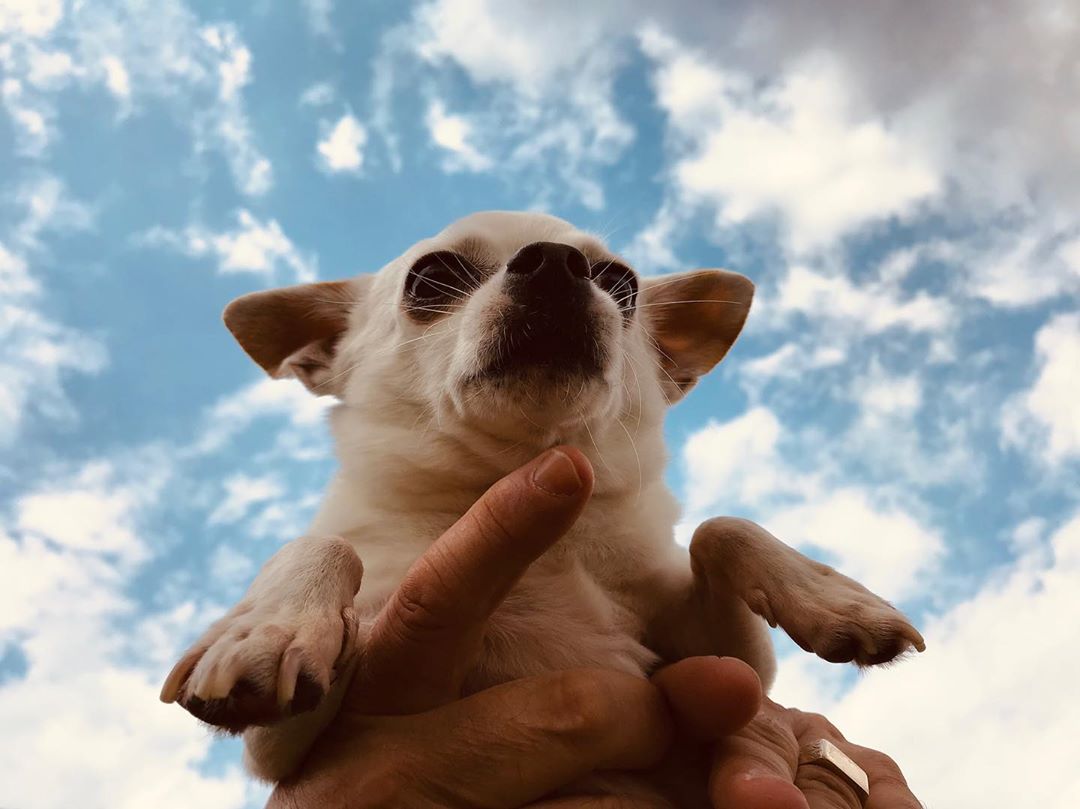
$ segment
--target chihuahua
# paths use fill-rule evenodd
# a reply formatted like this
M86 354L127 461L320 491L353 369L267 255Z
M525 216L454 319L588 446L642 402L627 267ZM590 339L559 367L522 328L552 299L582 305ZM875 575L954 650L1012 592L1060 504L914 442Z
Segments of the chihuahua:
M727 354L747 319L755 287L743 275L712 269L643 278L598 239L562 220L540 213L486 212L467 216L413 247L372 275L247 294L225 308L224 322L249 356L273 377L295 377L313 392L339 398L329 417L340 466L306 536L284 546L264 567L240 603L207 631L174 667L162 690L163 701L178 702L202 720L244 736L246 765L258 777L275 782L291 774L339 706L346 677L334 677L345 632L362 651L364 632L414 561L498 479L554 444L579 446L596 468L594 494L569 534L535 563L490 620L481 656L465 685L470 692L526 675L575 667L606 667L645 676L660 663L698 654L733 655L750 663L768 688L777 668L766 624L782 627L799 645L831 661L875 665L924 646L921 636L899 612L855 582L791 549L751 522L717 517L699 528L688 552L673 540L679 506L662 479L666 458L662 429L665 413ZM345 542L363 559L363 588L355 558Z

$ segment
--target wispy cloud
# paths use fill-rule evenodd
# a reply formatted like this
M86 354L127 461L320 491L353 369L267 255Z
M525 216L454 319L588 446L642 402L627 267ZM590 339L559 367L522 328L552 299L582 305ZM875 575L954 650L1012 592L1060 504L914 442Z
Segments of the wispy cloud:
M480 152L474 143L474 128L471 122L463 116L448 112L442 101L436 99L429 105L425 120L431 138L434 144L447 152L445 167L449 172L462 171L482 172L491 169L494 164L490 157Z
M363 149L367 141L367 131L357 118L350 113L346 113L331 125L323 122L324 137L317 143L316 150L321 166L331 173L348 173L357 174L362 169L364 158Z
M178 231L158 226L135 237L134 242L137 246L172 249L194 258L213 257L217 262L218 271L224 274L239 273L252 273L270 281L276 278L288 278L296 282L309 282L317 278L317 262L314 256L302 252L285 234L280 224L274 219L261 221L247 209L235 211L236 228L229 230L215 231L201 225L192 225Z
M60 2L23 3L5 6L3 24L9 37L0 55L7 76L2 87L5 106L20 128L26 152L40 157L62 133L55 123L58 94L70 78L87 94L101 87L116 99L124 116L143 104L166 103L191 133L195 155L214 150L225 157L237 188L246 195L261 196L273 186L273 166L256 144L241 92L251 79L252 56L232 24L203 24L181 0L162 0L149 15L137 0L117 0L89 5L79 4L66 9ZM45 64L51 65L54 81L43 81ZM51 62L42 62L45 47Z
M1031 387L1011 401L1004 412L1003 428L1006 441L1025 448L1049 464L1080 456L1080 390L1080 315L1070 313L1056 316L1038 330L1035 341L1039 369Z

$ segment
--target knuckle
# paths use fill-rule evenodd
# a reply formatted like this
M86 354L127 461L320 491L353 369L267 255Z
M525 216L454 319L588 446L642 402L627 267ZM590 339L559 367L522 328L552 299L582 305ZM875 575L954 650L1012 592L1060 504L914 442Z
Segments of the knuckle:
M770 715L760 715L746 729L745 733L759 745L766 748L783 754L786 759L793 759L797 754L797 743L790 727L783 718Z
M892 757L879 751L866 748L860 750L863 768L872 773L876 781L886 781L907 787L907 783L898 764Z
M835 725L824 715L814 712L803 712L796 709L788 709L795 717L795 723L800 736L811 735L839 740L844 740L843 735Z
M505 517L500 512L500 508L493 504L490 498L482 498L477 504L476 510L468 513L472 515L472 526L484 542L497 546L505 545L513 540L513 533L508 526Z
M438 632L444 628L445 605L436 587L430 586L429 575L416 578L407 577L396 591L392 606L387 615L388 622L396 633L407 639L427 636Z

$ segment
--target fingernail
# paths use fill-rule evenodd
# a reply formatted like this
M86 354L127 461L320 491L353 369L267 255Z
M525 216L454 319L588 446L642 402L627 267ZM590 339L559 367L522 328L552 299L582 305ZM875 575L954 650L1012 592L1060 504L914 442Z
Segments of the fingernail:
M548 493L558 496L569 496L579 491L582 485L582 481L572 460L564 453L558 450L551 450L540 462L534 472L533 479L536 485Z

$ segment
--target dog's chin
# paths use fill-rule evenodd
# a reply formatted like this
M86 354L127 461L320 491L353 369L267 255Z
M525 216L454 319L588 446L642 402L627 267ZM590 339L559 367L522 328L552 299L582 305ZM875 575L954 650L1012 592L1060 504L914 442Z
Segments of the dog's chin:
M511 432L523 436L549 432L554 433L592 417L607 404L612 388L605 378L604 369L594 362L580 363L569 362L563 365L551 363L487 367L466 377L460 383L457 398L466 416L502 432Z

